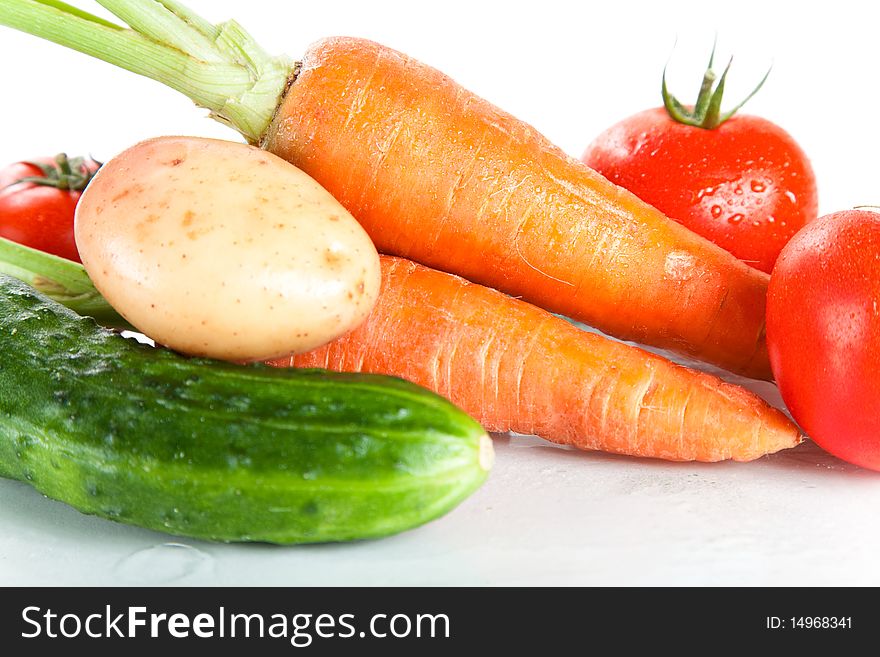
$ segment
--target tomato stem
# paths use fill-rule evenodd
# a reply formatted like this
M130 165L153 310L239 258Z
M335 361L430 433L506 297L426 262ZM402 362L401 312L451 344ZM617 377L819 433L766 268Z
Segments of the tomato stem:
M96 173L89 166L85 157L70 158L64 153L60 153L54 159L53 163L49 164L34 162L24 162L29 165L38 168L42 172L42 176L32 176L24 177L13 182L9 186L21 183L29 183L37 185L53 187L65 191L83 191Z
M726 81L733 60L731 56L719 79L714 70L714 65L717 43L717 38L711 52L708 65L703 77L695 105L690 110L669 92L666 79L668 62L663 71L661 91L663 102L669 116L679 123L710 130L716 128L729 119L760 90L769 76L772 66L767 71L756 87L739 103L726 113L722 113L721 107Z

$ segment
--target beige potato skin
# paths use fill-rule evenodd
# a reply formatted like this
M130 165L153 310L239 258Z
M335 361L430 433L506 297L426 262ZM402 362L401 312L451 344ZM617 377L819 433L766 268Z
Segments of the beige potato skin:
M75 217L75 237L83 264L98 290L132 325L161 344L187 354L231 360L260 360L312 350L360 325L376 302L380 286L379 258L371 240L353 217L325 190L305 173L270 153L242 144L191 137L163 137L139 143L105 164L82 195Z

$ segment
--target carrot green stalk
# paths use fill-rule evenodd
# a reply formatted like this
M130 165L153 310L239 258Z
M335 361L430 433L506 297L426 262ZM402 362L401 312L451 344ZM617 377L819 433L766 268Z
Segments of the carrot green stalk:
M0 272L16 277L56 301L82 315L90 316L103 325L116 328L130 328L129 324L118 314L100 294L92 283L84 268L78 263L13 242L4 238L0 238Z
M292 67L289 58L269 56L234 20L215 27L173 0L99 0L100 4L130 25L128 29L56 0L4 0L0 5L0 24L33 34L158 81L188 96L198 105L209 109L214 118L233 127L251 142L257 141L270 122Z
M578 329L559 317L491 289L397 258L382 256L383 285L379 300L366 322L349 334L313 352L272 361L275 366L318 367L342 371L369 372L400 376L443 395L477 419L488 430L535 434L551 441L586 449L681 461L749 460L796 445L801 439L798 429L781 413L750 392L702 372L690 370L642 350Z
M543 308L580 320L616 337L670 349L752 377L772 378L763 334L767 278L560 151L534 129L469 92L443 74L403 54L361 38L329 38L312 45L297 65L266 55L235 22L214 27L171 0L100 0L102 4L130 27L111 27L53 1L5 0L0 6L0 22L88 53L153 78L183 92L247 138L304 170L335 196L364 226L380 252L405 257L520 297Z

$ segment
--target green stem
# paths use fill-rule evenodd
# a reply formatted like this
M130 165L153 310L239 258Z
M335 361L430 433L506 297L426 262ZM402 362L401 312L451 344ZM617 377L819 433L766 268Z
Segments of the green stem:
M122 29L121 27L111 22L97 16L91 14L59 0L37 0L42 4L59 9L65 12L79 17L111 28Z
M716 46L713 45L708 66L703 78L696 102L692 109L688 109L674 96L668 91L666 79L666 67L663 72L661 92L664 105L671 118L680 123L691 126L710 130L716 128L732 117L746 102L752 98L763 85L769 76L769 69L759 83L746 98L729 111L722 114L721 107L726 81L732 61L732 57L719 79L713 70Z
M264 52L237 23L230 22L215 26L174 0L99 0L100 4L128 25L126 29L57 0L4 0L0 5L0 24L37 36L108 62L160 82L186 95L197 104L210 110L214 118L233 127L252 143L257 143L271 121L292 69L292 60L283 56L273 57Z
M117 313L95 288L82 265L5 239L0 237L0 272L13 276L32 286L49 297L82 315L90 316L103 325L115 328L126 329L132 328L128 322Z

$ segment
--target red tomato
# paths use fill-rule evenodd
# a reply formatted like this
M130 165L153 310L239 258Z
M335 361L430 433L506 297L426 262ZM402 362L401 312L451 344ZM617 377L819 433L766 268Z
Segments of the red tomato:
M22 162L14 163L0 170L0 236L36 249L79 262L73 231L74 211L82 191L100 165L93 161L80 158L68 159L64 155L54 159L40 159L36 163ZM17 182L24 178L35 178L40 182Z
M795 419L816 443L838 457L867 468L880 470L880 213L852 210L828 215L804 228L784 248L771 275L767 306L767 341L772 368L783 398Z
M718 103L714 110L689 111L668 94L664 85L664 108L651 109L627 118L601 134L585 151L581 160L615 183L626 188L670 217L717 244L752 266L769 273L781 249L800 228L817 217L817 194L814 174L807 157L791 136L775 124L756 116L719 116L723 78L716 89L705 88L697 102L705 108L710 98ZM715 81L710 61L707 80Z

